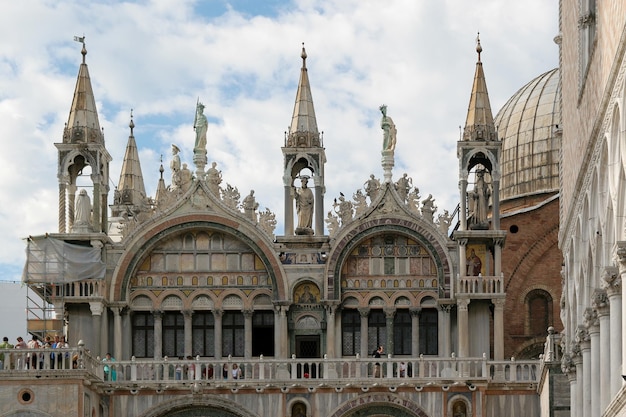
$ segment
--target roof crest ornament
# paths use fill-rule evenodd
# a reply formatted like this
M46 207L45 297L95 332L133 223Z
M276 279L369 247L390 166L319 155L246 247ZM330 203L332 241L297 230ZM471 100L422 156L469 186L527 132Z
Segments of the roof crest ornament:
M85 44L85 36L84 33L82 37L76 36L74 36L74 41L82 43L82 46L81 53L83 57L83 62L81 63L86 64L85 59L87 52Z
M477 45L476 46L476 50L478 54L478 62L481 62L481 58L480 56L483 49L482 48L480 41L480 32L478 32L476 40Z

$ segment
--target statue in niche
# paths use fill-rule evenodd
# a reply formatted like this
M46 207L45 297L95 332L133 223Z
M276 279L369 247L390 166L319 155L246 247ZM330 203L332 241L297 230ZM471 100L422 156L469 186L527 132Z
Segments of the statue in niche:
M81 189L78 196L76 200L75 207L74 227L87 227L87 228L91 226L91 212L92 208L91 204L90 199L85 189Z
M383 104L379 108L382 114L381 127L384 131L383 142L383 151L389 151L393 152L395 150L396 142L396 127L392 119L387 116L387 106Z
M182 169L180 171L180 188L181 188L183 192L185 192L190 188L192 180L192 174L190 170L188 168L186 163L183 163Z
M476 182L474 186L474 189L469 195L471 215L470 220L470 229L486 229L489 227L487 219L488 206L491 193L489 187L484 178L485 170L481 169L476 171Z
M208 121L206 117L203 112L205 107L202 103L198 101L196 108L196 113L194 123L194 129L196 133L196 138L195 143L194 150L204 150L206 153Z
M209 188L216 196L220 196L220 189L219 185L222 180L222 173L216 167L217 163L212 161L212 166L208 169L206 174L206 178Z
M329 211L326 219L325 220L329 234L330 237L333 237L339 229L340 227L338 217L333 215L331 211Z
M242 202L242 207L247 218L248 218L256 223L257 219L256 211L260 205L256 201L254 194L254 190L251 190L249 195L244 198Z
M366 195L370 197L370 202L373 202L376 198L380 190L380 182L379 180L375 178L374 174L371 174L369 179L365 182L364 187L366 194Z
M313 235L312 223L314 203L314 198L313 193L309 187L308 189L308 176L301 176L301 186L299 189L294 187L294 191L297 215L298 217L298 225L295 232L296 235Z
M366 211L368 207L366 199L366 196L362 193L361 189L358 189L355 194L353 194L354 205L355 211L355 216L358 216L357 217Z
M406 172L404 173L402 177L398 179L399 180L395 183L395 187L402 200L402 201L406 202L407 197L409 192L412 185L412 178L408 177Z
M341 220L341 224L342 226L351 221L353 217L353 206L351 202L346 200L344 194L340 193L339 201L336 199L334 200L333 207L335 211L339 216Z
M172 172L172 189L178 188L180 185L180 176L181 162L179 154L180 150L178 146L172 143L172 159L170 163L170 167Z

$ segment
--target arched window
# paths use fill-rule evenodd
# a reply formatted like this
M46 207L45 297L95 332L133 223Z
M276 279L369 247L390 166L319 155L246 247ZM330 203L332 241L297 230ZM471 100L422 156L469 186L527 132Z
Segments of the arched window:
M360 313L355 309L347 309L342 311L341 315L342 327L342 355L347 356L354 356L359 352L361 336L360 325Z
M410 355L412 346L412 328L411 317L408 309L397 309L394 319L394 329L393 336L394 338L393 355Z
M425 308L421 310L419 317L419 353L426 355L438 355L438 314L436 309L432 308Z
M532 336L545 336L547 332L547 328L552 324L552 305L553 305L551 296L546 290L536 289L531 291L527 294L525 302L526 310L526 334Z

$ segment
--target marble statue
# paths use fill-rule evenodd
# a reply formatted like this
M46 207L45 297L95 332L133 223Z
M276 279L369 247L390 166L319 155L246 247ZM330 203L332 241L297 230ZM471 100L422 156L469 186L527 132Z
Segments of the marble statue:
M73 223L75 227L82 227L91 225L91 211L92 207L91 204L90 199L85 189L81 189L75 203L74 223Z
M186 163L183 163L179 174L180 184L180 188L181 188L183 192L185 192L190 188L192 180L192 174L190 170L188 168Z
M375 178L374 174L371 174L369 179L365 182L364 187L366 194L366 195L370 197L370 202L373 202L376 198L380 190L380 182L379 180Z
M217 163L212 161L212 166L208 169L206 174L206 178L209 188L216 196L220 196L220 189L219 185L222 180L222 176L221 172L216 167Z
M398 179L399 180L395 183L395 187L403 202L406 202L407 197L409 192L412 185L412 178L408 177L406 172L404 173L402 177Z
M366 200L366 196L362 193L361 189L358 189L354 195L353 193L353 195L355 214L357 217L367 211L368 205Z
M194 124L194 128L196 133L196 138L195 143L194 150L198 150L197 149L206 151L207 141L207 137L208 122L206 117L203 112L205 107L203 103L197 102L196 113Z
M423 218L431 222L433 222L434 218L434 214L437 209L437 208L434 204L434 199L432 198L432 194L429 194L427 198L422 201L422 210L421 208Z
M332 237L336 234L340 227L338 217L333 215L331 211L329 211L326 219L325 220L329 232L329 236Z
M448 210L444 210L443 214L438 215L438 223L439 229L441 233L447 236L449 231L449 227L450 227L452 221L452 217L449 213Z
M417 214L421 214L419 209L420 199L421 197L419 193L419 189L418 187L414 187L414 189L409 192L407 196L407 204L410 210L415 213Z
M383 142L383 151L394 151L396 144L396 127L392 119L387 116L387 106L383 104L379 108L382 114L381 127L384 131Z
M313 234L312 225L314 202L314 198L313 193L310 188L308 188L308 176L301 176L301 188L295 188L295 196L296 208L298 219L298 225L296 229L296 234L300 235L303 234Z
M170 163L170 167L172 172L172 188L178 188L180 185L180 176L181 162L179 154L180 150L176 144L172 144L172 159Z
M341 220L341 224L342 226L351 221L353 217L353 206L351 202L346 200L344 194L340 193L339 201L336 199L334 200L333 207L335 211L339 216Z
M485 171L481 169L476 171L476 182L474 186L474 190L469 193L470 207L471 214L470 221L470 229L487 229L488 225L487 216L489 200L491 193L488 184L485 182L484 177Z
M251 190L249 195L244 198L242 202L242 207L247 218L257 223L257 217L256 210L258 209L259 205L254 196L254 190Z

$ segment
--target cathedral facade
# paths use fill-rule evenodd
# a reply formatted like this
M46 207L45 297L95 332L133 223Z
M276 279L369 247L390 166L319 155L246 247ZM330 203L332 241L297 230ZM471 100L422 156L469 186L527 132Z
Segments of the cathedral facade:
M373 174L351 197L342 195L325 207L325 151L315 113L304 50L290 129L280 144L283 157L284 231L276 230L277 216L268 209L260 210L253 191L242 198L237 188L225 182L217 164L208 160L204 106L197 103L192 167L180 162L178 145L173 145L168 172L163 166L155 197L146 196L132 118L118 189L108 189L110 157L100 128L84 47L69 118L58 147L59 232L29 237L24 279L63 319L28 323L31 334L68 336L69 347L51 355L38 349L12 355L1 372L0 416L219 416L230 417L275 416L353 417L367 415L419 417L520 416L537 415L558 408L546 388L560 376L561 317L571 317L560 311L561 257L557 247L561 94L558 69L541 75L519 91L493 120L479 43L476 50L478 56L465 126L457 147L459 178L458 209L437 213L432 194L422 195L408 175L394 176L396 127L385 105L381 107L381 164L382 178ZM91 173L91 196L77 185L77 177L87 168Z

